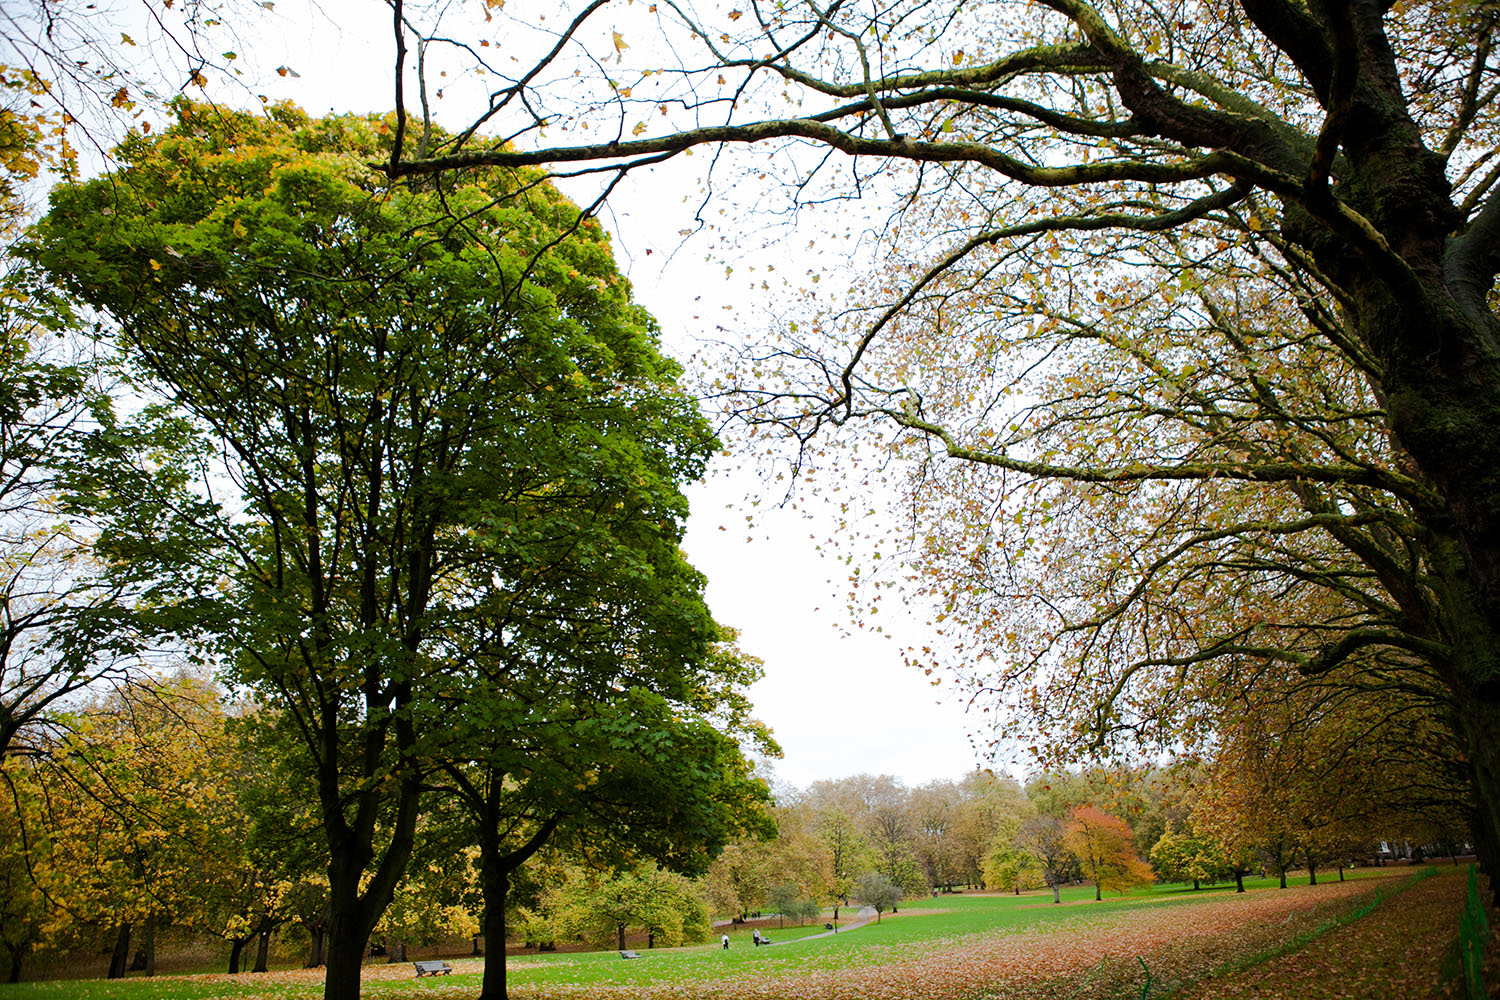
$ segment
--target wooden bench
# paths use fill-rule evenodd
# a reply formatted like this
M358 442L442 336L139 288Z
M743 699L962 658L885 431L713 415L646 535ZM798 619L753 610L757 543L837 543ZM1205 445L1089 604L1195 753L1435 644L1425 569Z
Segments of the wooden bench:
M425 975L446 975L452 972L452 968L446 961L436 960L432 961L418 961L414 963L417 977L420 978Z
M637 959L641 957L635 950L623 950L619 952L622 959Z

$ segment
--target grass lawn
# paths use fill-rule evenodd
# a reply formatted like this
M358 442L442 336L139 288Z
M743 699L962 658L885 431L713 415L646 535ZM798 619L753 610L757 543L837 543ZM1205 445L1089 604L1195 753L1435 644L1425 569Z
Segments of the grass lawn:
M1411 874L1411 869L1363 869L1341 885L1335 877L1278 891L1275 880L1247 880L1246 895L1225 887L1158 886L1095 903L1092 886L1065 889L1063 906L1052 904L1050 891L1013 896L971 893L913 900L874 923L839 935L796 940L822 931L822 923L762 930L777 944L756 949L747 930L735 930L727 952L717 942L684 948L641 951L642 959L625 962L614 951L511 957L508 976L512 996L540 1000L608 996L670 1000L768 1000L817 994L820 998L986 1000L1013 998L1139 996L1144 977L1139 955L1153 974L1153 997L1167 995L1157 989L1187 984L1207 972L1263 952L1352 908L1378 886L1389 894ZM232 977L221 974L0 985L0 1000L209 1000L221 997L315 1000L321 996L321 972L301 969ZM410 963L366 967L364 996L389 1000L474 996L482 967L479 959L453 958L454 975L416 980ZM840 925L854 918L853 908L841 912Z

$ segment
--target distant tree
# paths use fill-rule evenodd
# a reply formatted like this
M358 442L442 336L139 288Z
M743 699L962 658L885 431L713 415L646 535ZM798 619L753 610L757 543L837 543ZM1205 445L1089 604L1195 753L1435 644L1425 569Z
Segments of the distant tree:
M1159 838L1150 851L1150 863L1160 879L1167 882L1192 882L1195 891L1205 883L1211 884L1231 872L1229 863L1215 842L1199 836L1191 830L1179 831L1169 827Z
M706 940L710 927L704 903L686 878L650 864L603 875L574 867L565 882L554 890L550 898L556 924L562 936L581 934L593 944L625 949L627 931L637 929L647 933L652 947L657 943L672 946Z
M886 909L893 908L898 904L902 896L902 888L878 872L865 872L856 879L853 892L853 898L862 905L874 908L877 913L877 924Z
M1132 832L1125 822L1094 807L1085 805L1073 808L1064 829L1064 841L1096 885L1096 900L1100 900L1105 889L1122 893L1137 885L1149 883L1152 877L1150 868L1136 856Z
M779 883L772 887L768 894L769 905L776 912L779 921L778 926L784 927L785 918L795 910L803 897L799 887L791 883Z
M827 888L833 907L833 922L837 928L839 907L846 905L859 871L863 870L869 861L869 845L847 813L832 807L818 817L817 834L827 859L830 882Z
M1036 818L1013 815L1002 818L983 860L983 873L986 886L997 889L1008 889L1018 894L1025 888L1034 887L1037 877L1043 874L1043 867L1036 854L1021 843L1022 832L1025 822Z
M1060 903L1060 885L1077 864L1077 860L1066 836L1063 822L1052 815L1038 814L1022 821L1016 835L1016 844L1037 860L1046 883L1053 891L1054 903Z

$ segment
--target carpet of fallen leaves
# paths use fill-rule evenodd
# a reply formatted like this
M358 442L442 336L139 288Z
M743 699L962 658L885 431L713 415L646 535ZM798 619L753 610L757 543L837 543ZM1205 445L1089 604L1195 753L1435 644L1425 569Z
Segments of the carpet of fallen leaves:
M1301 949L1228 976L1205 981L1179 995L1175 1000L1365 1000L1376 997L1417 999L1449 996L1452 984L1444 973L1444 963L1456 934L1458 913L1466 896L1466 869L1451 869L1414 886L1357 921L1324 934Z

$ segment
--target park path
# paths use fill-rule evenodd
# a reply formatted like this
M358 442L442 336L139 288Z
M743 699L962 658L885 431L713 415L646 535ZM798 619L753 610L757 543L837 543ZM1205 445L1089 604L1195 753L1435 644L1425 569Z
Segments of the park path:
M773 941L764 946L773 947L778 944L812 940L820 938L830 937L836 934L845 933L862 927L876 919L878 915L874 908L866 906L859 910L854 921L835 930L829 930L781 942Z

